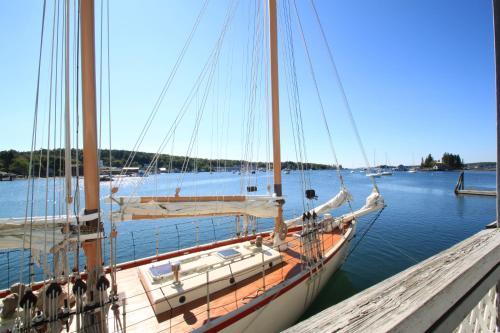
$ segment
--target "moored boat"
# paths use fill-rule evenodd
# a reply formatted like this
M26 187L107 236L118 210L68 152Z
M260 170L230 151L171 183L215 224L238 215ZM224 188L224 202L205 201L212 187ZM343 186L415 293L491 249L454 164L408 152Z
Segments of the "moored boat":
M79 2L80 8L73 8L81 27L75 43L80 43L82 97L84 191L85 197L84 210L79 209L79 182L73 183L71 143L70 80L70 1L66 0L61 10L64 23L65 53L65 167L63 189L58 189L64 199L58 214L49 215L47 206L44 216L34 216L34 209L26 210L25 218L0 219L0 249L20 249L30 254L26 263L30 275L24 279L22 268L18 285L0 293L4 306L15 304L0 324L0 328L19 331L44 330L59 332L64 329L77 332L136 331L161 331L182 332L194 330L208 332L279 331L291 325L305 311L346 257L350 240L354 237L358 218L383 209L384 202L375 183L363 206L353 211L350 204L352 198L337 167L340 189L337 195L320 205L313 207L313 203L318 197L306 174L311 168L304 162L299 163L303 180L303 215L287 220L283 216L284 196L282 192L279 113L277 8L275 0L270 0L267 7L258 9L268 11L269 41L269 63L271 107L272 160L266 166L273 179L265 194L254 195L258 188L252 181L257 175L258 167L247 160L241 169L249 181L239 194L221 194L215 184L210 195L182 195L182 178L172 195L120 195L120 185L128 178L143 179L159 166L157 153L145 171L131 165L134 157L130 156L116 182L110 184L106 201L101 203L99 184L100 166L99 159L96 103L94 17L94 2L90 0ZM182 248L172 252L158 253L154 256L118 263L116 257L120 221L130 221L182 219L186 218L211 219L226 216L225 222L236 228L230 237L217 242ZM260 234L250 228L256 225L258 219L268 219L274 222L274 229ZM34 281L35 256L41 258L44 281ZM331 212L349 202L350 212L333 218ZM297 135L303 135L302 120L298 113L295 122ZM102 209L103 203L110 204L111 214L106 222ZM34 201L34 187L28 187L27 206ZM105 266L105 243L109 242L109 260ZM54 21L60 6L59 1L54 7ZM79 263L81 252L85 257L85 265ZM179 176L188 172L184 163ZM335 166L339 164L332 145ZM196 125L192 137L199 135ZM47 166L51 157L47 147ZM109 221L107 237L104 223ZM328 125L324 117L324 125L329 134ZM35 178L30 168L30 180ZM300 136L300 146L305 140Z

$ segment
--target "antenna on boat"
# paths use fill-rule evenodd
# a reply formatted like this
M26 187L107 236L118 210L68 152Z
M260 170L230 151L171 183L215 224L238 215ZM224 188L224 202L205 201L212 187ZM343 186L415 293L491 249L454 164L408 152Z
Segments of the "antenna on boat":
M277 22L277 11L276 0L269 0L269 22L270 36L271 82L272 104L272 121L273 143L273 166L274 188L274 192L277 197L282 197L282 191L281 168L280 143L279 103L278 59ZM281 232L286 226L283 220L283 210L282 206L284 201L280 200L278 204L278 213L275 218L274 237L274 246L277 246L283 250L287 247L285 241L286 233Z

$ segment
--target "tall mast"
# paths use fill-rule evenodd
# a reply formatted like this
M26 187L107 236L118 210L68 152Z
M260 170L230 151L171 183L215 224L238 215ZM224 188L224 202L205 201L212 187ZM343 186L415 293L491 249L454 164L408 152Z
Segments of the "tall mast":
M281 164L280 143L280 132L279 109L279 92L278 67L277 13L276 0L269 0L270 49L271 67L271 82L272 104L272 121L273 143L273 160L274 192L278 197L282 196ZM285 241L279 238L280 230L283 223L283 215L282 202L280 202L278 209L278 215L275 219L275 230L274 245L281 245Z
M85 0L80 1L81 39L81 55L82 89L83 125L83 142L84 140L83 152L84 186L85 196L85 215L92 214L99 212L99 168L98 163L97 140L96 99L95 55L94 26L94 0ZM97 301L92 295L96 295L95 290L95 284L98 276L102 271L102 257L100 240L86 241L83 245L86 257L88 277L87 281L88 285L87 294L90 298L90 304ZM87 222L87 229L94 232L99 232L100 224L99 218L94 220Z

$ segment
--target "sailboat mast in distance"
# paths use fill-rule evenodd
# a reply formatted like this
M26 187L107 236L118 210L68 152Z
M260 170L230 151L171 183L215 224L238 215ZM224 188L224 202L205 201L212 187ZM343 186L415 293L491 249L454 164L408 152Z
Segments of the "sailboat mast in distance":
M96 95L95 62L94 21L94 0L80 1L81 25L81 60L82 82L83 132L84 143L83 152L84 183L85 197L85 214L91 214L99 212L99 172L97 149ZM100 239L87 241L83 245L87 259L87 264L88 280L89 286L88 291L92 290L95 286L97 275L102 267L102 257ZM87 222L87 227L93 232L97 232L100 227L100 222L98 218L94 220Z
M277 13L276 0L269 0L269 12L270 34L270 47L271 69L272 116L273 146L273 162L274 192L278 197L282 196L281 166L280 145L280 133L279 110L279 92L278 67ZM282 202L280 202L278 209L278 214L275 220L275 226L274 231L275 233L274 244L279 246L283 240L279 237L283 222L283 215Z

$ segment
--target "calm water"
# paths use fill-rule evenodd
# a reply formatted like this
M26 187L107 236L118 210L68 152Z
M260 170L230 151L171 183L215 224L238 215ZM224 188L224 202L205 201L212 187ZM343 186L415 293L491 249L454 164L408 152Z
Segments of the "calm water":
M484 197L456 197L452 192L458 176L456 172L402 173L395 172L393 176L381 177L377 182L388 206L342 267L331 279L322 293L305 315L309 316L358 292L396 273L445 249L477 232L495 219L495 199ZM234 222L222 219L124 222L119 225L118 261L122 262L145 256L154 255L156 251L163 252L210 241L232 237L234 230ZM186 174L182 180L182 194L237 194L242 186L258 184L259 193L265 193L269 178L264 172L245 178L229 173L210 173ZM0 217L24 216L27 181L20 180L12 182L0 182ZM299 172L292 172L288 175L283 175L284 191L286 198L285 214L288 219L302 213L303 209L301 177ZM324 202L339 191L339 181L335 171L312 171L308 177L319 198L315 205ZM179 174L165 174L146 178L140 190L140 194L172 194L181 180ZM345 182L354 197L353 209L359 208L371 190L371 182L363 173L343 171ZM19 252L0 253L0 288L4 288L9 284L19 279ZM466 186L494 189L495 184L495 172L467 172L465 176ZM36 214L45 215L45 180L38 182L37 189ZM120 188L120 195L134 194L137 178L124 181ZM369 215L361 220L358 227L358 236L352 244L356 243L374 217ZM60 207L60 198L49 197L49 212ZM272 220L259 221L258 230L268 230L272 225ZM109 183L101 183L102 197L109 191ZM42 278L41 271L37 270L38 278ZM102 208L109 212L109 205Z

